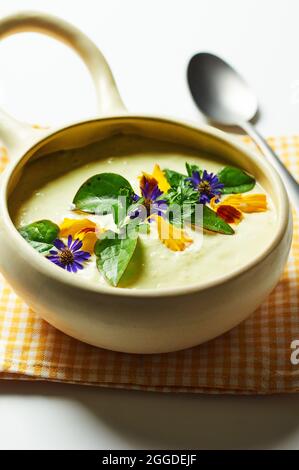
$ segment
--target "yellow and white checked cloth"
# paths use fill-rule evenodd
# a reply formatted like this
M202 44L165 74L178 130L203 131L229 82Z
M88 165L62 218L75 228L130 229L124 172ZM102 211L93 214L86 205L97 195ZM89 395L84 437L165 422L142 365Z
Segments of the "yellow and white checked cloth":
M291 350L290 345L293 340L299 339L299 243L298 220L295 218L294 239L291 255L282 279L265 303L246 321L226 334L201 346L175 353L156 355L134 355L118 353L103 350L84 344L61 333L41 319L33 312L15 294L4 280L0 277L0 379L45 380L85 384L97 386L161 391L184 392L263 394L299 391L299 366L292 365L290 360ZM268 140L295 176L299 179L299 137L272 138ZM7 159L4 150L0 156L0 168L5 166Z

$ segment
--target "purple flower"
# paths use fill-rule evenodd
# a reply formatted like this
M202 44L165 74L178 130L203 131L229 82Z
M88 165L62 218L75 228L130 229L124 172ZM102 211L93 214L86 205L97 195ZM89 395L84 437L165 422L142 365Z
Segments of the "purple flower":
M87 252L79 249L82 247L82 241L78 238L74 240L70 234L68 237L67 247L59 238L54 241L54 245L57 250L58 251L52 250L48 253L50 253L47 257L50 261L54 263L58 266L64 269L67 269L68 272L73 272L75 273L79 270L83 269L82 263L89 259L91 255Z
M142 200L142 204L145 209L143 214L148 217L153 214L156 214L162 216L164 215L164 211L168 208L167 200L159 199L163 193L159 188L156 179L147 175L143 175L140 179L140 183L141 197L136 194L132 196L133 203L137 203ZM129 218L133 219L139 216L142 212L141 208L137 207L136 209L129 212Z
M220 183L218 178L216 174L210 173L210 174L205 170L204 170L201 177L200 172L196 171L192 172L192 177L185 179L191 182L192 186L200 193L199 198L199 203L204 204L209 203L212 198L221 194L221 191L225 184Z

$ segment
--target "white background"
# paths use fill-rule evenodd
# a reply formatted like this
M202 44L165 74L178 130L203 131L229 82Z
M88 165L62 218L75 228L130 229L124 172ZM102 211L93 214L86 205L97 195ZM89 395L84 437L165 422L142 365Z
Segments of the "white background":
M190 57L197 51L210 51L221 55L239 69L259 95L262 112L257 127L266 135L299 133L299 2L295 0L136 0L0 0L0 15L20 9L36 9L53 13L71 21L89 35L103 51L111 66L124 101L130 110L197 120L203 119L193 105L186 84L186 66ZM38 383L2 382L0 384L0 448L85 448L89 449L140 448L299 448L299 396L239 397L173 395L98 389L67 385ZM7 39L0 44L0 105L20 119L42 124L57 124L94 114L96 110L91 82L80 60L63 46L42 36L27 34Z

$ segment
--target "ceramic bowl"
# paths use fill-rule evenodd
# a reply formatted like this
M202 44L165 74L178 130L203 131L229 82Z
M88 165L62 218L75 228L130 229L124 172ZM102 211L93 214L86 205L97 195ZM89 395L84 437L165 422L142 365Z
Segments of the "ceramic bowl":
M0 37L20 31L37 31L55 36L74 48L84 60L93 78L99 100L99 117L87 121L77 122L56 130L39 130L17 122L1 111L1 133L13 159L2 176L0 198L0 269L14 289L36 313L60 330L80 340L102 348L131 353L163 353L191 347L211 339L229 330L242 321L258 307L276 285L284 268L290 248L292 236L292 220L289 203L284 187L278 174L263 158L239 143L236 139L214 128L156 116L141 116L128 113L123 105L110 70L103 56L89 39L74 27L54 17L38 13L22 13L0 20ZM32 249L20 235L11 220L7 203L29 160L39 158L57 149L78 147L119 133L140 135L182 144L202 152L223 158L233 165L240 166L255 176L271 197L277 212L277 221L275 232L264 251L244 266L211 282L201 283L190 287L137 290L90 285L87 281L80 279L58 268Z

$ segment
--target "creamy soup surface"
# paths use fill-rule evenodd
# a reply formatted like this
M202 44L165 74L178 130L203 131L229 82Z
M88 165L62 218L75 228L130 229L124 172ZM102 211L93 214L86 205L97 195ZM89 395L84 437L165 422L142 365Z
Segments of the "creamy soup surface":
M10 198L9 204L11 217L17 228L41 219L49 219L59 224L66 217L80 218L85 217L70 210L73 198L80 186L90 177L98 173L107 172L118 173L129 180L136 193L140 194L138 186L138 177L142 171L151 173L156 162L162 167L185 173L185 162L196 164L210 172L217 172L228 163L215 160L210 156L173 144L151 140L135 136L115 136L105 141L94 143L84 148L59 151L41 158L27 165L21 178ZM266 212L247 214L239 225L233 225L235 235L227 235L204 232L203 234L190 230L189 234L194 241L184 252L174 252L165 247L158 238L143 234L140 238L134 255L118 286L136 289L145 288L159 288L188 286L215 279L245 265L263 251L270 241L275 230L276 212L268 195L268 208ZM101 273L97 269L95 255L85 265L83 270L71 275L80 278L85 278L91 283L99 285L108 285ZM113 222L110 216L85 215L105 228L112 228ZM251 192L266 193L258 183Z

